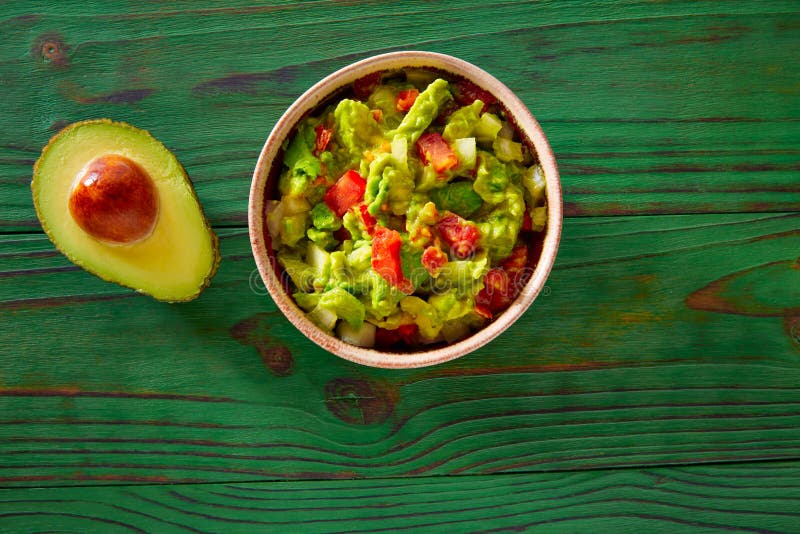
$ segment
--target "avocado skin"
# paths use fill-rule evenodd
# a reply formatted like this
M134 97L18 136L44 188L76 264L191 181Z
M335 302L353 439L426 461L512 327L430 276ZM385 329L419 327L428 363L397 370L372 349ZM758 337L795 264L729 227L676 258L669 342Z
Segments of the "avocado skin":
M197 298L210 284L219 267L221 260L219 249L219 240L208 221L203 210L192 183L184 167L170 151L148 131L136 127L124 122L104 118L79 121L68 125L52 136L43 148L40 156L34 164L31 185L33 201L37 216L45 233L57 249L73 263L90 273L108 282L132 289L160 301L172 303L192 301ZM49 179L41 174L48 152L78 129L94 125L107 125L140 135L156 144L172 158L196 208L202 222L203 232L207 233L213 258L207 273L197 286L194 292L176 297L162 298L153 291L149 291L105 273L93 267L92 262L77 256L62 244L49 224L40 204L40 199L43 183ZM138 242L127 246L138 247ZM74 176L67 179L74 180ZM157 188L162 186L157 183Z

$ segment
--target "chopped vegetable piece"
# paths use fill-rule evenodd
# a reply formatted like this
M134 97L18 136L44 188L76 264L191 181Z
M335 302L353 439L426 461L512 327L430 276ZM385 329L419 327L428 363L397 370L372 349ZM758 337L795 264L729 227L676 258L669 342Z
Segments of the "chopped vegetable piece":
M372 245L372 269L391 285L396 287L404 293L411 294L414 290L413 284L404 276L401 264L400 251L402 244L402 240L399 232L386 228L382 226L378 226L375 230Z
M343 321L339 325L336 331L339 337L344 341L353 345L364 347L370 347L375 346L376 328L372 323L364 322L358 330L354 328L348 323Z
M528 211L526 210L523 215L523 224L522 222L521 230L526 231L531 231L532 229L532 219Z
M458 158L459 164L456 171L461 172L470 172L474 170L477 160L477 152L476 139L472 137L456 139L453 143L452 147Z
M422 264L433 278L434 277L438 276L443 267L448 261L447 255L439 248L435 246L428 246L424 251L421 260Z
M311 217L312 225L318 229L323 230L329 230L334 231L339 229L343 223L336 216L326 203L319 203L312 208L310 213Z
M477 247L480 235L476 226L455 214L451 213L441 218L436 225L437 230L442 239L449 246L451 255L459 259L465 259L473 255Z
M353 84L353 91L356 98L363 100L367 99L373 92L376 88L380 86L383 73L379 71L365 76L356 80Z
M492 145L502 127L502 121L495 115L491 113L484 113L474 127L474 134L478 141L483 144Z
M406 112L410 110L419 95L419 90L415 89L408 89L406 90L402 90L398 93L395 105L396 110L399 112Z
M471 182L462 181L451 183L441 188L432 190L430 196L437 208L443 211L451 211L463 217L469 217L482 206L483 202L481 198L474 190Z
M501 267L511 275L515 275L523 270L527 266L528 248L524 244L513 249L510 255L506 259L501 262Z
M323 124L318 124L315 129L316 135L314 149L313 154L317 156L326 149L327 146L330 141L333 134L333 130L325 127Z
M384 348L390 348L395 346L401 342L408 346L416 346L419 342L419 327L414 323L409 324L403 324L394 329L377 328L375 339L376 346Z
M444 103L452 99L449 89L449 85L444 79L437 79L428 86L416 99L413 105L395 131L390 133L392 138L399 136L405 137L411 143L415 143L436 117Z
M501 268L505 270L508 275L511 289L511 298L516 298L530 277L531 273L528 269L528 257L529 253L528 246L522 245L513 249L511 255L501 262Z
M377 222L377 220L374 216L369 213L368 208L366 204L359 204L359 211L363 221L368 233L371 235L374 233Z
M357 298L345 290L340 288L336 287L322 293L316 309L323 309L333 312L337 317L346 321L352 328L357 329L361 327L365 317L365 307Z
M489 270L484 278L484 288L475 296L476 304L488 309L493 315L507 308L513 300L512 295L512 289L508 275L502 268L494 268Z
M474 101L479 100L487 106L493 105L497 101L493 95L470 81L463 79L454 83L454 96L457 102L463 106L471 105Z
M325 194L324 200L333 213L340 217L352 206L363 200L366 187L366 180L357 172L353 170L349 170L342 175L339 179Z
M497 158L502 161L506 162L513 161L522 162L524 158L522 150L522 144L500 136L499 135L494 139L493 148Z
M420 136L417 142L417 149L421 160L426 165L430 164L438 174L458 166L458 158L451 148L438 132L429 132Z
M450 142L460 138L467 138L472 137L475 127L480 120L483 103L478 100L470 105L457 109L447 118L447 122L443 132L444 139Z

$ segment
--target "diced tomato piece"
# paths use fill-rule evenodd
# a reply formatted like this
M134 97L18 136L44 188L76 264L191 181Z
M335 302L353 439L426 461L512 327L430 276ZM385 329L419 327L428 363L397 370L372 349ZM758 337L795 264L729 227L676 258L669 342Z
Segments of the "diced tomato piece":
M333 237L341 242L352 238L350 232L343 226L333 232Z
M363 200L366 187L366 180L357 172L353 170L347 170L334 185L329 188L324 197L324 201L328 206L338 217L342 217L350 207Z
M449 246L451 254L459 259L464 259L469 257L476 251L480 235L476 225L467 222L466 220L455 214L448 213L437 222L436 227L442 240Z
M448 259L447 255L439 248L435 246L428 246L424 251L421 258L421 262L430 275L434 277L438 275L444 265L447 263Z
M419 155L424 164L431 164L436 172L440 173L458 166L458 158L447 142L442 137L440 133L430 132L420 136L416 144Z
M527 266L528 251L527 246L522 245L513 249L510 255L501 262L501 267L510 275L515 275L523 270Z
M415 345L419 343L419 328L417 324L413 323L409 324L400 325L397 329L400 335L402 340L409 345Z
M402 90L398 93L395 103L395 107L396 111L401 112L406 112L411 109L411 108L419 95L419 91L413 87L412 89Z
M501 262L501 266L508 275L510 286L510 294L512 301L519 294L532 273L528 268L528 247L523 245L515 248L509 256Z
M489 270L484 279L484 287L476 296L476 310L479 306L490 313L489 317L507 308L520 293L529 275L527 268L528 250L527 246L521 246L514 249L510 255L502 262L500 267Z
M383 116L383 111L380 109L372 109L371 112L372 116L375 121L375 122L379 122L382 120Z
M478 304L477 296L476 299L475 311L484 318L490 320L493 318L493 314L489 309L487 305L482 304Z
M414 289L412 282L404 276L402 269L400 253L402 242L399 232L381 226L377 226L374 233L372 244L372 267L379 275L392 285L398 288L404 293L408 294L413 293Z
M387 329L378 327L376 330L375 337L375 345L379 347L387 348L397 344L402 340L400 333L397 329Z
M527 209L524 212L522 225L521 228L522 231L531 231L532 229L532 219Z
M353 82L353 89L355 97L361 100L367 99L381 83L383 72L379 71L358 79Z
M493 268L488 271L484 278L484 288L475 297L476 306L481 306L488 309L493 314L499 312L507 308L511 303L515 295L512 295L513 291L508 275L502 268Z
M314 155L318 155L325 150L332 137L333 130L325 127L324 125L320 123L315 128L316 136L315 140Z
M369 213L368 208L366 204L359 205L359 209L362 219L369 234L371 235L374 233L377 222L377 219Z
M461 79L453 85L454 91L454 96L456 101L463 106L472 104L475 100L479 100L483 102L485 108L497 102L497 99L490 93L482 89L470 81Z
M376 328L375 343L377 347L388 348L403 343L410 346L418 345L420 340L419 335L419 329L417 325L413 324L400 325L397 329Z

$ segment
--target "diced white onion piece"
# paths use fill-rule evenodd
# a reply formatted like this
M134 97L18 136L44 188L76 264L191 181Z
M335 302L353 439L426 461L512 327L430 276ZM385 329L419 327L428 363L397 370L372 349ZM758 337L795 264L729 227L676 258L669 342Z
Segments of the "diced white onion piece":
M459 161L459 167L462 169L471 169L475 167L476 161L476 140L473 136L469 138L456 139L453 143L453 149Z
M319 273L323 273L327 264L329 264L330 260L329 254L324 250L312 242L309 242L307 250L306 263L313 268Z
M346 321L341 321L337 329L337 334L344 342L361 347L373 347L375 343L376 328L375 325L365 321L359 329L355 329L349 325Z
M269 200L266 210L267 218L267 224L270 235L273 242L273 247L277 246L280 234L281 222L285 215L285 206L282 202L274 200Z
M321 328L330 332L335 325L338 318L336 314L332 311L318 306L308 313L308 317Z
M391 146L392 156L398 164L402 165L406 165L407 161L407 153L408 149L407 144L407 139L401 136L397 136L392 140Z
M286 196L282 202L285 207L285 216L289 216L309 211L311 207L308 202L305 198Z
M539 165L535 165L528 168L522 176L522 183L530 196L530 207L536 206L543 199L545 190L545 181L542 169Z
M535 188L536 195L534 197L537 202L544 197L545 187L546 186L544 174L542 169L540 165L534 165L533 180Z
M512 139L514 135L514 129L510 122L502 121L502 126L500 130L497 135L504 138Z
M496 137L502 126L501 120L495 115L491 113L483 113L475 126L474 131L478 141L484 143L492 143Z
M523 161L522 144L515 142L508 138L498 136L493 143L495 154L498 159L505 162L516 161Z

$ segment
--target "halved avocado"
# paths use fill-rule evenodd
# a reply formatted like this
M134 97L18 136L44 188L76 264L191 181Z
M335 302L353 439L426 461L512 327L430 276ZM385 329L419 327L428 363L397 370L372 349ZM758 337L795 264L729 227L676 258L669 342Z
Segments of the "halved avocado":
M172 153L148 132L124 123L102 119L75 123L66 127L52 138L35 164L31 186L35 208L44 230L56 247L74 263L105 280L129 287L163 301L187 301L196 298L210 282L219 264L218 240L207 221L186 172Z

